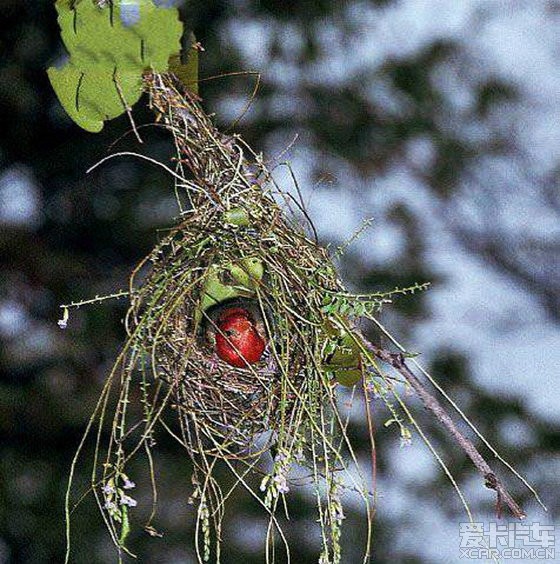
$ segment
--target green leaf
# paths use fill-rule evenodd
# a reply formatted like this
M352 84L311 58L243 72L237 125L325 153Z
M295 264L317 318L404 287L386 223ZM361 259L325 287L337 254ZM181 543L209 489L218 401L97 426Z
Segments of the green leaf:
M197 326L202 316L202 313L211 307L219 304L225 301L242 297L251 297L255 295L255 291L257 284L264 278L264 267L262 261L256 258L250 258L241 259L238 263L233 263L226 266L211 265L207 270L206 277L203 288L200 306L195 315L195 321ZM226 278L231 280L231 282L224 280Z
M61 69L57 69L53 67L49 68L47 72L52 85L57 95L62 106L75 123L87 131L94 132L99 132L103 127L103 114L89 108L87 102L80 106L80 102L84 100L79 96L82 90L81 85L84 78L84 73L70 63Z
M137 76L126 73L122 76L117 72L109 74L103 70L93 69L85 73L81 71L71 63L61 69L49 68L48 75L62 105L70 117L85 130L92 132L99 132L103 127L103 121L119 116L124 111L123 100L129 105L136 103L142 94L142 85L141 76Z
M208 268L208 273L204 287L204 292L202 297L201 308L203 312L210 307L218 304L224 301L241 296L241 292L231 285L225 284L220 278L221 269L215 265Z
M362 379L363 375L363 371L361 367L347 368L341 367L333 370L334 377L338 383L346 387L351 387L357 384Z
M51 83L63 107L75 122L88 131L101 131L104 121L117 117L138 101L142 92L142 75L147 69L162 72L167 70L170 56L180 51L180 39L183 29L178 17L178 9L156 7L151 0L137 0L138 21L131 25L124 25L121 19L122 8L120 0L114 1L112 5L100 7L92 0L73 2L66 0L57 0L56 6L62 39L71 58L62 68L51 67L48 72Z
M172 55L169 61L169 70L174 73L185 87L196 94L199 92L198 86L199 70L199 52L196 46L196 39L192 31L189 35L188 48L183 51L179 54ZM239 225L235 221L234 215L232 223ZM234 209L244 211L239 208ZM228 213L227 211L224 216Z
M238 264L232 264L228 269L237 284L249 290L254 290L259 281L263 278L264 272L263 262L256 258L245 258Z
M224 223L235 226L240 227L246 227L250 225L249 214L244 208L236 207L231 209L224 212L223 217Z

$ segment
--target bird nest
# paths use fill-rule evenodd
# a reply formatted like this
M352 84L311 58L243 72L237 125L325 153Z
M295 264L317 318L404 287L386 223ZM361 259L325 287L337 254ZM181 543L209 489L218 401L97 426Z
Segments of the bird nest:
M130 530L130 510L137 503L130 495L129 467L132 460L144 452L156 492L153 454L161 428L182 444L192 461L192 498L197 504L196 552L199 561L219 560L222 522L226 496L215 474L220 461L265 509L289 556L289 547L275 513L290 488L290 468L297 466L304 470L309 481L322 491L317 502L322 538L321 563L340 562L340 527L343 520L340 471L346 469L348 456L356 461L346 430L347 421L337 409L337 379L360 378L364 369L357 345L347 338L349 316L337 316L348 299L329 256L286 211L306 217L296 200L278 188L264 162L238 137L221 134L201 108L195 95L180 90L172 75L149 75L144 79L158 122L172 134L177 150L175 170L167 169L174 178L180 220L132 272L129 291L130 305L126 318L127 340L109 376L85 436L95 425L99 426L91 487L119 552L127 552L126 539ZM261 324L266 346L257 361L236 366L221 359L213 345L221 331L215 311L230 304L248 311ZM368 507L368 544L371 537L370 495L364 481L352 477L353 486ZM369 309L379 306L384 299L377 295L369 300ZM274 545L274 533L267 534L267 556ZM151 523L154 511L144 528L156 535ZM67 499L67 521L71 512L69 487ZM83 443L71 467L73 476ZM103 430L109 431L110 440L103 442ZM248 465L242 473L237 464L241 461Z
M320 564L337 564L341 562L342 492L351 492L362 500L367 520L362 562L369 562L372 533L372 497L347 432L348 418L336 397L340 385L362 384L374 467L373 426L369 409L370 393L380 397L392 416L387 423L398 429L405 445L412 437L408 424L416 428L435 453L397 389L399 382L413 389L474 463L490 487L518 518L524 514L469 439L463 436L436 398L432 396L405 363L404 349L394 354L367 341L356 326L358 319L369 319L399 347L374 316L391 295L412 292L424 286L366 295L349 294L339 279L331 257L294 218L308 218L303 208L276 184L266 164L238 136L221 134L201 107L196 96L180 88L171 74L146 75L145 83L158 124L171 132L176 148L175 170L153 160L173 176L181 219L131 273L129 290L112 297L128 296L131 302L126 319L127 339L109 375L72 464L66 499L67 563L70 555L70 516L75 506L71 498L73 479L88 435L96 436L91 486L119 555L129 552L126 541L132 526L131 509L137 502L128 492L135 485L129 475L132 462L144 454L153 493L153 509L144 527L152 535L159 536L152 523L156 515L157 487L153 453L162 430L182 445L192 462L192 501L196 508L195 547L198 561L220 561L224 510L234 488L242 485L271 519L265 541L267 563L275 560L275 539L281 538L285 551L281 561L290 561L290 548L277 515L279 507L289 511L288 492L297 482L290 477L293 467L316 491L317 518L321 532ZM242 312L259 347L248 356L237 347L224 323L224 311ZM234 475L235 485L226 491L217 474L220 466ZM61 328L66 324L69 309L105 298L65 305ZM378 362L392 366L401 378L386 374ZM231 345L225 357L217 344Z
M237 456L252 445L258 433L277 430L286 421L296 422L305 396L311 387L325 387L320 395L332 395L331 386L319 366L322 350L321 289L336 290L339 284L329 268L324 252L302 233L295 232L286 224L276 203L264 194L259 184L253 183L242 196L226 194L229 207L216 205L214 201L200 203L154 250L141 269L142 279L137 285L134 276L129 323L132 349L149 350L154 378L165 381L174 391L174 404L189 431L195 426L197 435L203 436L206 452L222 456ZM218 284L235 297L224 298L223 303L252 304L265 325L268 343L260 361L238 369L220 359L212 349L205 333L218 330L211 311L219 304L203 309L204 299L209 297L209 282L215 276ZM242 266L251 260L260 265L262 276L258 279ZM236 265L246 277L245 285L231 277L230 265ZM214 196L221 199L222 194L218 186Z

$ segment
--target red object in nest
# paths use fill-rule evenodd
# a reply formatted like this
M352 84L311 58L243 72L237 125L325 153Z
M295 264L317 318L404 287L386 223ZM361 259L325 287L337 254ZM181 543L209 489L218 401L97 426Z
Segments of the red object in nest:
M243 368L250 364L257 363L261 358L266 346L266 342L259 332L248 310L240 307L232 307L221 312L218 318L215 339L216 352L220 359L235 367Z

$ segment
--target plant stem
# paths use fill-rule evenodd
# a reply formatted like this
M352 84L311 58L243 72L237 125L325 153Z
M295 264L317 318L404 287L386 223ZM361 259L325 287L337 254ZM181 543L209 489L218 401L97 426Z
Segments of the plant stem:
M513 516L519 519L523 519L527 516L511 495L472 442L461 433L447 412L440 403L425 387L408 366L405 361L405 357L401 352L393 353L375 345L361 335L364 345L380 360L392 366L406 379L418 395L426 408L433 413L436 418L447 430L467 455L484 478L486 487L495 491L497 495L497 501L496 505L498 516L501 516L501 507L503 502L509 508Z

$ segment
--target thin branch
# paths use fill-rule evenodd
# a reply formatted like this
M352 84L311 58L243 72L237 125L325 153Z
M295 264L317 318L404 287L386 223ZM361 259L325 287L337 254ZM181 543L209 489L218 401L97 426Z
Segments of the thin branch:
M361 335L365 346L380 360L392 366L406 379L418 395L427 409L432 412L440 423L444 426L467 455L484 478L486 487L495 491L497 495L497 511L500 516L502 503L508 506L513 516L519 519L523 519L527 516L510 494L472 442L461 433L447 412L438 401L425 387L406 364L405 357L402 353L393 353L375 345Z

